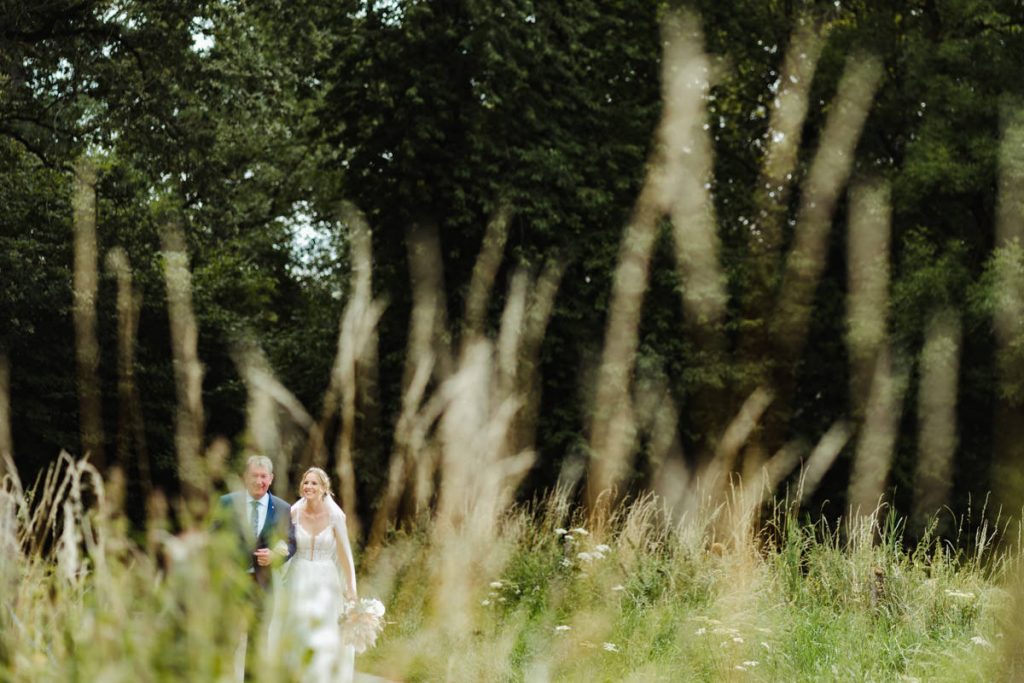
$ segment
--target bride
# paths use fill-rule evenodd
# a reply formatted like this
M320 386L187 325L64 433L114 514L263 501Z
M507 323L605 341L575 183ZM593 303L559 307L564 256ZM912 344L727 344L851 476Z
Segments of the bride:
M313 466L303 475L300 486L302 498L290 508L295 529L297 550L286 566L283 581L270 628L271 649L283 654L282 663L304 683L351 683L354 673L354 647L342 644L339 620L346 602L357 601L355 569L343 511L333 500L329 478L324 470Z

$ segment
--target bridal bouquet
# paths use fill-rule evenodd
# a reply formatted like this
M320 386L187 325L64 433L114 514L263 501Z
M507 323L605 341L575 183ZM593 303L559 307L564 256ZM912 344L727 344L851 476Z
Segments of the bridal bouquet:
M363 598L359 600L347 602L341 617L341 636L343 645L352 645L357 653L362 653L374 646L378 636L383 629L385 624L383 617L385 613L384 605L378 600L374 598Z

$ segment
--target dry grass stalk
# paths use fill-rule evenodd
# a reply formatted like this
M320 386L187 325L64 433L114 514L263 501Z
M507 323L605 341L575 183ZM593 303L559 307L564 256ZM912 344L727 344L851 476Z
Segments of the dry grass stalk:
M441 454L441 482L436 516L440 525L458 526L470 519L484 530L492 533L498 517L511 500L515 485L533 462L533 452L509 453L507 437L514 416L520 405L519 399L511 395L501 395L493 391L495 383L494 354L490 342L480 341L468 347L460 362L459 369L439 390L446 401L438 426Z
M433 355L435 376L440 380L447 378L454 371L454 366L448 321L442 252L436 224L418 224L411 227L406 242L413 302L403 384L403 388L408 386L420 358Z
M90 568L102 568L106 559L105 541L101 529L93 527L94 510L105 507L104 481L97 468L84 458L77 460L65 451L61 451L56 460L47 468L29 491L24 490L12 461L7 459L7 471L0 487L0 525L3 531L0 543L14 551L5 564L33 566L37 562L49 568L51 560L55 560L58 574L67 585L79 586ZM85 550L91 561L86 563L82 554ZM48 548L52 550L52 557L43 552Z
M877 355L888 335L889 269L891 225L891 215L888 185L875 182L856 182L851 188L847 239L848 253L847 338L851 370L851 403L856 414L863 414Z
M730 476L737 462L742 448L748 441L774 399L773 394L763 387L758 387L749 396L725 430L718 444L713 458L707 465L701 475L704 489L700 497L709 496L713 499L721 499L730 485Z
M509 433L520 402L516 396L496 392L499 372L495 368L495 351L489 342L481 340L468 346L461 356L458 369L437 391L444 404L438 419L436 447L440 463L440 481L435 519L436 557L434 617L441 628L464 633L473 611L471 586L480 586L485 577L492 576L503 564L498 532L500 519L510 505L515 489L534 461L533 451L509 452ZM478 553L480 548L488 548L486 553Z
M883 500L902 412L903 398L908 379L908 372L902 359L893 360L891 351L887 343L879 350L865 411L865 416L856 450L848 488L847 503L855 515L862 515L878 506Z
M340 221L349 231L351 258L351 286L347 305L339 321L337 349L319 420L310 430L309 437L299 463L300 469L304 470L312 465L325 467L328 455L323 435L329 431L334 419L343 413L352 416L351 408L346 408L344 404L352 405L358 401L366 402L376 357L376 326L385 304L372 299L372 234L363 214L350 202L343 202L340 207ZM353 385L357 394L362 390L362 396L352 395Z
M813 78L825 40L823 23L801 16L790 39L779 75L779 88L770 108L770 116L765 142L765 157L754 193L755 214L749 228L747 243L751 266L751 284L743 293L742 307L746 318L756 320L767 318L766 314L775 304L778 277L782 266L783 226L787 219L792 188L796 183L798 156ZM750 330L739 338L740 357L760 364L764 356L771 353L767 327L761 326ZM762 377L755 381L765 382L767 378Z
M943 309L932 315L926 329L920 364L920 385L918 391L918 421L919 425L918 454L914 485L914 518L920 524L932 518L948 503L952 487L953 462L958 440L956 412L962 330L959 315L951 309Z
M113 273L117 281L118 361L118 425L117 448L118 462L125 468L131 461L137 464L139 481L146 497L152 490L152 480L139 392L135 380L135 348L141 304L141 294L134 292L131 269L127 254L123 248L116 247L107 253L107 269Z
M793 441L786 444L763 463L746 462L746 471L736 492L736 499L728 510L731 524L730 534L736 547L747 544L755 539L761 519L761 511L765 503L769 501L781 485L800 463L801 457L806 451L806 445L800 441Z
M0 523L2 530L0 537L0 548L19 547L23 540L18 534L19 525L18 518L24 519L24 515L28 512L27 506L28 502L12 456L8 454L0 454L0 467L3 471L0 481Z
M397 517L400 502L408 481L414 472L415 464L415 455L419 450L420 445L417 441L417 416L433 371L432 354L419 359L409 384L402 396L402 406L394 431L394 447L389 466L387 483L371 527L367 550L368 557L372 559L380 549L389 526Z
M540 274L527 289L530 294L526 308L515 367L515 391L523 400L523 405L515 418L511 437L513 441L512 450L517 451L530 447L534 444L537 421L541 398L541 386L539 368L541 345L554 308L554 302L566 267L556 259L549 259Z
M755 194L759 211L756 234L752 244L754 252L765 256L772 272L782 244L782 227L796 168L803 126L806 116L811 85L824 42L824 36L821 23L801 16L791 37L779 77L779 89L770 113L766 153L761 176ZM767 283L762 283L763 291L767 293Z
M377 553L388 526L395 521L403 495L409 494L415 511L425 510L434 494L434 480L440 466L443 482L439 508L463 485L454 483L464 472L460 457L452 460L445 446L445 436L433 441L429 436L436 426L443 434L446 417L451 411L459 409L458 392L485 383L485 394L506 401L504 411L511 423L500 420L501 443L495 453L500 461L503 454L529 451L536 419L535 410L524 417L521 409L527 394L535 396L540 392L536 368L541 341L549 319L563 267L550 262L533 287L526 272L518 271L512 278L495 349L485 340L483 328L488 298L500 263L510 213L508 207L502 207L491 221L475 266L469 293L458 368L446 378L432 395L426 393L432 378L436 376L437 340L447 334L438 319L439 294L416 289L440 286L440 265L431 255L438 256L430 238L415 230L411 236L410 253L418 259L413 269L414 304L401 412L395 428L395 446L389 467L388 482L371 529L369 545L371 557ZM478 393L476 406L487 412L487 403ZM478 415L469 422L471 432L480 423ZM472 369L486 357L485 368Z
M517 380L524 338L530 329L527 301L529 280L523 272L513 278L496 345L479 335L474 342L465 339L455 371L428 394L433 367L433 349L423 334L419 338L420 355L403 395L403 407L395 435L395 450L390 464L388 486L371 530L368 554L372 560L378 557L388 525L393 521L403 493L409 491L417 510L425 509L434 495L434 481L438 481L431 579L434 584L431 619L447 633L464 633L472 618L471 587L498 571L502 562L499 546L499 522L511 503L515 489L534 461L533 451L519 448L513 426L522 403ZM419 305L432 305L425 295ZM489 548L483 555L471 549ZM537 322L532 329L544 329Z
M235 362L247 387L249 435L258 451L273 459L275 469L274 488L280 494L287 497L291 492L289 469L294 454L316 429L317 425L298 399L277 380L264 354L255 346L235 349Z
M410 229L407 245L413 299L403 381L402 408L396 427L388 483L383 500L373 524L372 543L381 538L388 525L393 520L411 477L412 504L416 512L425 509L434 492L433 479L439 461L436 449L424 446L426 434L443 410L443 400L427 397L426 390L432 378L443 381L452 375L454 362L451 358L450 335L447 325L442 258L436 227L417 225Z
M597 373L596 390L590 428L591 461L588 476L588 503L597 515L607 513L597 508L598 501L617 486L627 470L634 445L636 426L630 388L638 341L638 331L658 222L672 207L686 167L673 145L688 137L687 131L704 124L703 107L690 107L687 98L694 95L689 78L707 78L707 64L699 50L699 30L693 17L673 14L663 24L665 51L662 71L663 111L646 177L629 222L625 229L614 274L608 320L600 365Z
M363 216L352 206L346 205L344 212L346 223L351 226L352 265L353 285L340 325L337 355L332 372L331 386L340 392L340 425L336 445L338 481L342 506L345 510L350 535L358 538L361 534L361 525L357 512L356 480L353 460L358 392L362 371L375 356L371 350L376 344L376 329L385 304L372 298L372 238L371 231Z
M800 505L808 504L826 474L854 433L854 427L845 420L839 420L831 425L811 452L801 470L798 486L798 497Z
M463 337L463 344L470 342L484 333L487 308L494 282L503 259L503 254L512 215L511 206L502 202L488 223L479 254L475 262L466 298Z
M6 475L8 463L13 461L13 442L11 433L10 410L10 377L9 362L5 354L0 353L0 479Z
M677 432L679 419L678 411L670 391L667 378L660 372L639 382L635 398L638 414L646 420L641 424L641 430L648 435L648 456L652 471L652 487L668 504L670 509L682 502L682 497L689 494L688 473L682 460L683 455Z
M73 189L74 270L73 287L73 317L76 339L76 352L82 448L98 466L104 467L101 387L99 379L99 346L97 334L96 302L98 290L98 256L96 226L96 168L89 158L83 155L75 162Z
M520 269L515 272L510 281L506 304L503 310L495 347L495 390L498 395L513 395L518 387L517 378L520 358L519 351L522 345L522 336L525 330L525 321L528 293L531 283L526 272Z
M993 318L998 378L1006 398L999 402L995 416L994 441L993 489L1006 509L1019 510L1024 500L1024 478L1021 474L1024 457L1024 401L1020 396L1024 381L1024 355L1019 350L1020 340L1024 335L1024 269L1021 264L1024 259L1024 115L1018 107L1004 114L1002 143L1000 148L998 198L996 222L995 307Z
M179 463L179 474L187 504L205 502L208 484L200 459L203 442L204 422L202 400L202 386L203 368L198 356L198 326L193 312L191 278L185 241L180 225L172 218L165 223L161 232L161 237L170 324L171 344L177 399L175 426L175 442Z
M714 335L724 315L727 298L724 275L719 264L719 244L714 206L709 190L713 178L711 137L707 125L706 103L709 90L711 65L703 49L703 37L695 18L671 16L666 23L666 33L669 37L664 54L663 87L664 108L660 135L665 167L661 189L664 194L660 201L671 217L677 266L680 274L683 310L700 336Z
M825 265L825 251L835 206L845 185L853 163L854 151L882 74L881 64L873 57L855 56L848 60L804 186L794 234L793 246L788 256L778 304L772 323L779 348L789 357L799 353L806 336L813 294Z

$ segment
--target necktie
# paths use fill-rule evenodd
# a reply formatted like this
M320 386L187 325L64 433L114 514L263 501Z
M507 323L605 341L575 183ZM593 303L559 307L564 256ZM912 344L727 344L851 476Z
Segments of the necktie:
M259 501L251 501L251 514L250 519L254 537L259 537Z

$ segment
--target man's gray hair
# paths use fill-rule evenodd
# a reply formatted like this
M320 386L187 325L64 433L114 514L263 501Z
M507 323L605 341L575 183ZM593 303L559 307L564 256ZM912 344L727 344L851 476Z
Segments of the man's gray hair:
M252 468L260 468L266 470L268 474L273 475L273 463L271 459L264 455L250 455L246 462L245 470L247 471Z

